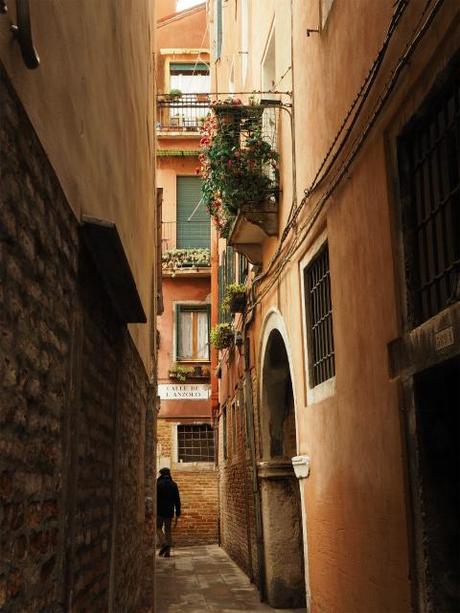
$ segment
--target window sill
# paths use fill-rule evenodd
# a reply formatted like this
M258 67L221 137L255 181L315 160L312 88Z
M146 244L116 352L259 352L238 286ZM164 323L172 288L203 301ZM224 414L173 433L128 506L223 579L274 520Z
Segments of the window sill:
M311 405L319 403L325 400L334 396L336 391L336 378L335 376L312 388L307 388L307 405Z

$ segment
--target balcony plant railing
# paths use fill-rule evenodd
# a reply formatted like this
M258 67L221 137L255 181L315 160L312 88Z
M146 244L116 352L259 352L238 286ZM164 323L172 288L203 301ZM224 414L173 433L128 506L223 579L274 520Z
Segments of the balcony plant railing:
M180 382L184 382L188 379L209 379L210 373L209 369L200 365L196 365L192 367L187 367L176 363L171 366L169 370L169 378L174 379Z
M202 268L210 266L210 250L206 248L192 248L188 249L173 249L162 252L162 270L174 270L188 268Z
M198 134L200 131L210 110L210 102L208 94L184 94L178 90L172 90L167 94L157 96L157 129L160 133L169 132L189 132Z
M279 155L275 148L277 127L275 108L267 108L258 104L244 105L237 99L229 99L225 102L214 104L212 108L213 112L206 118L201 133L200 145L201 149L199 173L203 180L202 187L203 199L223 236L227 236L234 217L242 210L261 212L277 206L279 191Z

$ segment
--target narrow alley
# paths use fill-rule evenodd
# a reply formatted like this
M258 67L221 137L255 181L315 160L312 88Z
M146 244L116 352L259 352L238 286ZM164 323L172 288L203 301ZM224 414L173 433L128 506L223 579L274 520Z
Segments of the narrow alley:
M460 613L460 0L0 0L0 613L187 613L247 611L314 613Z
M175 550L171 558L161 558L157 563L156 581L157 585L157 613L200 613L205 611L227 613L238 611L256 612L260 611L273 612L280 611L260 602L259 593L242 570L236 565L218 545L208 545L182 548ZM283 609L283 613L304 613L306 609Z

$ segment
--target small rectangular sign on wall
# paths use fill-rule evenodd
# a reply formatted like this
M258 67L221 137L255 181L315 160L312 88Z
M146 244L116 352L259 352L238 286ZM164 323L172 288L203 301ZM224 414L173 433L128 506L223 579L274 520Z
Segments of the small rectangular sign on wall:
M158 394L162 400L196 400L209 399L211 392L210 385L206 384L158 384Z

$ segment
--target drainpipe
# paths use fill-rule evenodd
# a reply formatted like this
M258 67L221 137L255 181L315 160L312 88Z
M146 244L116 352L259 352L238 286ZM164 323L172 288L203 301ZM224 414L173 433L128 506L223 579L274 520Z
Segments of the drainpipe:
M246 534L248 551L249 573L249 578L252 584L254 581L254 576L253 561L251 537L249 502L249 496L250 494L246 478L247 472L247 460L246 449L248 446L247 428L246 428L245 445L244 453L242 458L243 476L243 484L245 508L246 528ZM244 404L244 388L240 381L238 384L238 393L239 407L241 408Z
M211 226L211 251L210 255L211 271L211 327L214 327L218 322L218 276L219 254L218 250L219 238L217 230L213 223ZM210 365L211 383L211 419L213 426L218 423L219 397L218 381L215 373L218 363L218 350L211 346L211 361ZM215 428L215 465L217 472L217 502L218 506L217 521L218 541L219 547L221 544L221 539L220 502L220 481L218 455L219 443L218 428Z
M250 348L249 339L247 333L248 328L253 318L254 310L252 310L249 320L245 322L243 329L244 363L244 383L246 402L246 421L250 454L252 485L252 491L254 499L254 504L256 520L256 535L258 566L260 584L259 588L261 601L265 600L266 593L265 584L265 571L264 548L262 519L261 500L257 474L257 465L255 443L255 432L251 374L250 367Z

